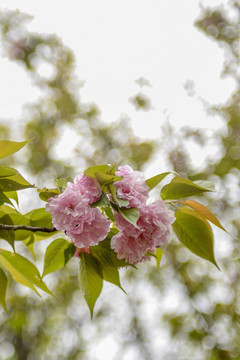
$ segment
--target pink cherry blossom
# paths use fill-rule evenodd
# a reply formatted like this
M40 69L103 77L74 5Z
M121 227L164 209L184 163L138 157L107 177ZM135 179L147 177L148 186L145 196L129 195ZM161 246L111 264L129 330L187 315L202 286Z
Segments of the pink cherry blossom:
M71 189L79 190L84 197L88 199L88 203L91 204L97 201L101 198L102 192L101 186L100 185L95 178L87 176L84 174L80 174L82 175L77 175L74 179L74 184L70 183L68 183L68 187L73 188Z
M48 204L46 206L46 211L51 213L53 226L58 230L65 231L70 225L73 219L78 217L85 213L85 211L88 206L88 199L83 197L80 191L71 188L67 188L63 193L56 196L52 197L48 200Z
M144 205L140 207L140 216L137 222L138 228L131 224L118 213L115 214L115 224L120 231L118 234L113 236L111 240L111 247L116 252L119 259L125 259L129 263L136 264L148 259L146 252L155 253L157 248L158 247L168 242L170 238L171 230L171 225L175 220L173 211L167 210L163 201L159 200L149 205Z
M116 190L116 196L121 199L130 201L128 207L138 207L143 204L147 200L149 188L146 184L142 173L138 171L134 171L129 165L123 165L125 166L120 166L116 172L116 176L123 176L125 179L118 181L114 183Z
M101 241L105 239L108 233L111 222L102 214L98 208L92 208L89 206L85 209L85 213L78 217L74 218L66 232L67 235L75 245L76 247L83 248L96 245Z
M75 184L69 183L65 191L61 194L54 197L50 198L46 207L46 211L51 213L53 225L56 229L64 232L77 247L82 248L88 247L93 245L97 245L99 241L104 240L109 231L110 221L102 214L98 208L93 208L89 205L100 195L101 197L100 191L97 192L97 188L93 182L81 177L80 179L77 179ZM90 185L93 189L93 194L90 193ZM87 185L83 192L84 187L82 184Z

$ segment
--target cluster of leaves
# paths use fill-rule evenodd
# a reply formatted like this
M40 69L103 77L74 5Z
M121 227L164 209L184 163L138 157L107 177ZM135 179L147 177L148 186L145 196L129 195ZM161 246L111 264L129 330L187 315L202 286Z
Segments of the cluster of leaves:
M117 197L114 182L124 179L115 175L115 166L105 165L97 165L84 170L85 175L95 178L102 187L102 198L91 206L100 208L111 221L113 225L107 237L96 246L92 246L88 249L78 249L70 242L64 238L58 238L52 241L46 249L43 272L41 276L35 265L26 258L15 252L15 241L22 241L34 255L33 246L35 242L48 238L57 230L52 227L51 215L43 208L35 209L23 215L15 207L12 200L18 205L17 191L34 187L19 174L17 170L9 167L0 167L0 198L1 202L0 213L0 236L12 246L13 252L2 249L0 251L0 280L2 289L0 297L0 302L6 311L5 299L7 284L6 270L14 280L28 287L38 293L36 287L51 295L51 292L43 281L43 277L65 266L70 259L76 254L80 257L79 283L82 292L90 310L92 316L95 303L101 293L104 280L116 285L123 290L120 282L118 269L127 266L134 266L126 263L124 259L119 260L116 253L111 249L110 243L111 239L118 231L114 226L114 211L118 211L127 221L136 227L139 216L139 209L134 207L128 208L129 202ZM214 254L214 241L213 234L209 221L220 228L224 229L218 220L206 206L194 200L183 200L183 199L204 193L214 191L214 185L206 181L199 181L193 182L174 173L172 180L161 188L160 197L175 209L175 221L172 228L180 242L195 254L217 265ZM21 149L28 141L20 142L0 141L0 158L6 158ZM59 188L49 189L37 189L42 200L47 201L50 197L60 194L60 189L64 190L64 180L58 182ZM145 180L150 192L154 188L166 177L172 172L164 172ZM159 266L163 251L159 248L154 255ZM111 201L106 194L111 194Z

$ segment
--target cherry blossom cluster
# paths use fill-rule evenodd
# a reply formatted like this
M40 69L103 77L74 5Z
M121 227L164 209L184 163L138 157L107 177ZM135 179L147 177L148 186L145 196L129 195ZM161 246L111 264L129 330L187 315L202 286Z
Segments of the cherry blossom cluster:
M125 259L127 263L136 264L148 259L147 253L155 253L157 248L168 242L171 234L171 225L175 219L173 211L167 209L164 202L160 200L147 204L149 189L141 172L135 171L128 165L124 165L119 167L115 174L124 178L113 183L116 193L116 199L127 200L126 208L139 208L139 216L136 226L123 218L121 212L117 211L117 204L113 207L114 211L114 224L117 228L119 232L111 238L111 248L116 252L119 259ZM68 183L65 191L61 194L49 199L46 210L51 213L54 227L59 230L64 232L77 248L81 249L96 245L101 241L105 239L110 229L112 223L98 207L92 207L91 205L100 200L102 195L102 188L96 178L83 174L75 177L74 183ZM107 193L110 203L114 202L112 194Z
M53 225L58 230L63 231L74 244L77 248L83 248L96 245L101 241L105 239L108 233L111 224L110 220L105 217L98 208L91 207L91 204L100 199L102 192L101 187L95 179L82 174L83 175L76 176L73 183L68 183L65 191L61 194L51 198L46 206L46 211L51 212Z

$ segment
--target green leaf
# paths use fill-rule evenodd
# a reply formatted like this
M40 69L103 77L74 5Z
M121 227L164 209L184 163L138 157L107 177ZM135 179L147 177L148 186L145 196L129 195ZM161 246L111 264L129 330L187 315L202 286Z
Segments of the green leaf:
M96 171L94 174L98 182L101 186L106 185L112 184L114 182L119 181L123 179L123 177L116 176L112 175L106 174Z
M108 261L111 265L120 268L118 267L123 267L130 266L135 267L134 265L127 263L126 263L125 259L119 259L118 260L117 255L111 247L110 242L111 244L111 238L118 233L118 230L114 228L111 228L111 229L107 236L103 241L99 242L98 247L101 248L105 255L109 261Z
M15 174L13 175L0 178L0 191L5 192L10 191L14 191L29 188L34 187L34 185L32 185L22 177L22 175L14 169L11 170L15 170ZM7 168L10 169L12 168Z
M214 191L216 190L215 187L214 183L210 182L212 181L202 180L197 180L195 181L194 182L194 183L204 188L209 190L210 191Z
M67 179L65 178L59 178L61 179L56 179L55 181L57 188L56 190L60 191L58 192L60 193L64 192L65 188L66 190L67 184ZM53 188L52 190L54 190Z
M116 196L116 201L120 208L121 207L127 207L129 205L129 201L124 199L118 198Z
M13 176L17 174L17 170L15 170L14 168L6 167L2 167L4 166L0 167L0 178L9 177Z
M212 191L208 188L206 188L195 183L187 179L180 177L174 177L171 182L163 187L161 191L161 196L163 200L170 199L177 199L191 196L198 195L204 192L207 192Z
M0 192L0 205L4 205L2 204L7 203L13 206L12 202L11 201L4 193Z
M23 240L22 241L27 248L33 257L35 261L36 260L36 256L34 252L34 233L31 233L31 235L25 239Z
M110 203L105 193L106 192L102 192L102 196L101 196L100 200L99 200L96 202L91 204L91 207L98 207L109 206L110 204Z
M0 267L0 302L4 309L6 313L7 312L6 299L5 301L6 296L7 286L7 277L3 270Z
M90 247L90 251L92 255L96 258L99 263L101 264L102 270L103 279L117 286L122 290L125 292L120 283L118 268L117 268L115 263L116 255L110 248L110 250L99 243L99 245Z
M173 225L173 229L177 236L180 241L184 245L191 251L202 258L207 260L211 262L218 267L215 259L213 245L214 240L213 235L211 228L209 224L204 218L204 217L195 211L190 209L186 207L181 207L175 214L176 219Z
M17 211L15 209L5 205L2 205L0 209L0 223L8 225L30 225L30 223L29 219ZM6 240L8 241L10 240L13 247L14 243L14 239L17 240L23 240L27 238L32 234L30 231L22 230L15 231L11 230L7 231L8 230L1 230L0 232L0 236ZM10 239L9 238L10 235Z
M4 193L8 198L12 199L17 203L15 204L19 205L18 199L18 195L16 191L7 191L9 192L4 192Z
M116 162L112 167L110 171L111 176L112 175L115 175L116 167Z
M95 173L98 172L105 174L110 173L111 169L111 166L107 165L96 165L98 166L94 166L90 167L84 171L84 173L86 176L95 177Z
M37 190L39 194L40 199L44 201L48 201L48 199L55 196L60 194L60 192L57 188L51 189L43 188L45 189L37 189Z
M156 260L157 264L157 267L160 268L160 263L162 258L163 252L164 251L160 248L157 248L157 249L154 255L155 255Z
M114 216L112 210L110 206L106 206L104 209L104 211L108 218L113 222L114 222Z
M116 189L114 185L112 184L110 184L109 187L110 190L114 201L115 201L116 205L117 203L119 207L127 207L129 205L129 201L127 200L122 199L118 198L117 199L116 193Z
M150 190L151 190L157 186L165 177L171 173L172 172L165 172L154 176L150 178L145 181L148 186L149 186Z
M0 238L6 240L12 247L14 251L14 246L15 234L14 230L0 230ZM13 225L14 223L11 218L9 214L4 214L3 216L1 212L0 215L0 223L6 225Z
M180 202L181 204L186 205L190 207L199 213L206 219L208 220L221 229L225 231L226 231L214 214L205 206L204 205L193 200L188 200L184 202Z
M79 254L81 259L80 264L79 274L80 288L89 308L91 315L91 319L93 316L93 312L95 304L98 298L101 293L103 285L103 278L102 271L101 267L99 263L94 257L87 253L83 252Z
M30 220L30 226L39 227L52 227L52 218L50 214L51 213L46 212L45 208L37 208L39 209L35 209L29 212L24 215L26 217Z
M0 249L0 263L3 268L9 272L13 279L23 285L28 287L33 290L39 295L39 294L35 287L36 286L47 293L51 295L52 294L45 284L41 279L38 269L36 268L34 264L24 257L16 253L12 253L6 250Z
M74 254L76 249L74 245L66 240L62 238L60 238L55 240L47 247L45 255L44 263L44 267L42 277L59 269L65 266L70 259Z
M29 140L22 142L17 142L6 140L2 140L4 141L0 141L0 159L6 158L7 157L15 153L25 146L30 140Z
M123 218L126 219L126 220L137 228L138 228L137 223L138 220L140 215L139 209L137 208L131 207L133 208L119 208L119 211Z

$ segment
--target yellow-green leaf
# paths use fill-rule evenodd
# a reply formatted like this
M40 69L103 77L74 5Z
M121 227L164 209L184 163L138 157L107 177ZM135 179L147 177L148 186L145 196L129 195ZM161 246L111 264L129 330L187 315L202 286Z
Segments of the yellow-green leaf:
M138 228L137 223L138 220L140 215L139 209L137 208L131 207L133 208L119 208L119 211L123 218L126 219L126 220L137 228Z
M127 207L129 205L129 201L124 199L117 198L116 193L116 189L114 185L110 183L109 188L110 189L113 199L118 206L121 207Z
M25 146L29 141L29 140L22 142L16 142L7 140L4 140L0 141L0 159L6 158L7 157L15 153Z
M0 205L4 205L2 204L7 203L13 206L13 205L10 199L2 192L0 192Z
M93 316L93 312L95 304L98 298L101 293L103 285L103 279L102 270L100 265L96 259L91 255L87 253L83 252L80 255L80 261L79 276L80 288L82 292L88 306L91 314L91 319Z
M173 225L173 229L177 236L180 241L184 245L191 251L202 258L207 260L211 262L218 267L215 259L214 252L214 242L213 233L211 228L209 224L202 215L197 212L186 207L183 207L176 211L175 214L176 219Z
M7 312L6 299L7 283L7 277L3 270L0 267L0 302L4 309L6 313Z
M38 270L33 263L24 257L16 253L12 253L9 251L1 249L0 252L0 263L3 268L9 272L13 279L23 285L28 287L33 290L38 294L39 294L35 287L36 286L51 295L52 294L45 284L41 279L40 274Z
M180 202L181 204L186 205L192 208L202 215L204 218L208 220L221 229L225 231L226 231L224 227L221 224L215 215L205 206L204 205L193 200L187 200L184 202Z
M121 177L113 175L105 174L98 171L97 170L94 174L97 180L100 185L108 185L113 183L114 182L119 181L123 179L123 177Z
M44 264L44 268L42 277L57 270L58 270L67 264L67 263L74 254L76 249L74 245L66 240L62 238L59 238L55 240L47 247L45 255Z
M18 199L18 195L16 191L7 191L9 192L4 192L4 193L8 198L12 199L17 203L15 204L19 205Z
M17 174L17 170L16 170L13 168L2 166L0 168L0 178L9 177L13 176Z
M165 177L171 173L172 172L165 172L154 176L150 178L145 181L148 186L149 186L150 190L151 190L159 184Z
M95 173L98 172L105 174L110 174L111 168L109 165L96 165L98 166L94 166L90 167L84 171L84 174L91 177L95 177Z
M118 269L115 261L116 255L112 250L100 245L96 246L94 246L90 247L91 254L95 257L100 264L101 264L102 270L103 279L117 286L122 290L125 292L121 285L119 275Z
M43 188L45 189L37 189L37 190L39 194L40 199L44 201L48 201L48 199L55 196L60 194L60 192L57 188L51 189Z
M157 249L154 255L155 255L156 260L157 264L157 267L160 268L160 263L162 258L163 252L164 251L160 248L157 248Z
M4 168L9 170L14 170L14 174L9 176L1 177L0 180L0 191L4 192L13 191L34 187L34 185L32 185L26 180L22 177L22 176L17 170L9 168Z
M187 179L178 176L174 178L173 178L171 182L163 187L161 191L161 196L163 200L170 199L180 199L186 197L198 195L204 192L207 192L212 191L209 186L207 187L202 186Z

